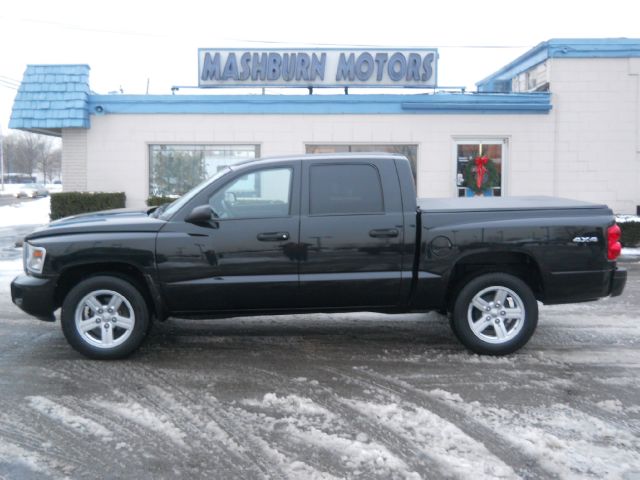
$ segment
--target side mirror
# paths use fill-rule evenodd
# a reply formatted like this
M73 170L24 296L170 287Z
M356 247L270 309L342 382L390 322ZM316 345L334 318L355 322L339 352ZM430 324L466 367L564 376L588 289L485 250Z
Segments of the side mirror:
M190 223L197 224L208 224L216 217L210 205L201 205L196 207L189 213L185 219L185 221ZM217 226L217 222L216 224L210 226Z

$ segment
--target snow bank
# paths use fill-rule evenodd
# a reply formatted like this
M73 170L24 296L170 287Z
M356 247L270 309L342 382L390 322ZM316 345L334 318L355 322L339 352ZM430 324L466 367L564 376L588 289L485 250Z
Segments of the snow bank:
M636 222L640 222L640 216L634 215L616 215L616 223L625 223Z
M23 225L41 225L49 223L50 203L50 197L43 198L0 207L0 227Z

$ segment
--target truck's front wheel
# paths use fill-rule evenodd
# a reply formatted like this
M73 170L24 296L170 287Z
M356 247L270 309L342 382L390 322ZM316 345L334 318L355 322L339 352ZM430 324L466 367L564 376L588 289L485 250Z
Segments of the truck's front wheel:
M451 325L458 339L469 349L479 354L502 355L512 353L526 344L534 332L537 325L538 317L537 301L530 287L518 277L503 273L489 273L477 277L468 282L459 292L456 298L451 319Z
M121 278L113 276L95 276L83 281L70 290L65 299L62 306L61 322L64 335L71 346L78 351L88 357L98 359L114 359L126 357L139 347L147 334L149 322L149 314L145 300L137 288L129 282Z

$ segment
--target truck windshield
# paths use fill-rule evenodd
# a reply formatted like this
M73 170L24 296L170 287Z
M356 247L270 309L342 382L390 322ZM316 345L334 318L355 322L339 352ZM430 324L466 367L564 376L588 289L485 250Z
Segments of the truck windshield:
M183 195L171 203L163 207L165 208L159 207L154 214L159 218L163 220L168 220L187 203L201 191L213 182L228 173L231 169L227 166L220 170L214 175L193 188Z

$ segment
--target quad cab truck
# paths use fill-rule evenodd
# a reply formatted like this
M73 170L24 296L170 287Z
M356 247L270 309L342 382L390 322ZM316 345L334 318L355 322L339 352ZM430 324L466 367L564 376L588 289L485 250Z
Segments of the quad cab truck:
M111 359L128 356L142 344L152 320L163 321L169 317L202 318L309 312L373 311L391 313L438 311L449 314L451 328L462 344L475 353L494 355L510 354L527 344L538 323L538 301L547 304L583 302L623 293L627 273L615 264L621 249L620 232L611 210L605 205L548 197L416 199L414 178L408 160L396 154L353 154L298 156L257 160L225 168L169 205L140 211L117 210L86 214L57 220L27 236L24 245L24 273L13 280L11 287L12 302L39 319L53 321L58 308L64 335L73 348L90 358Z

